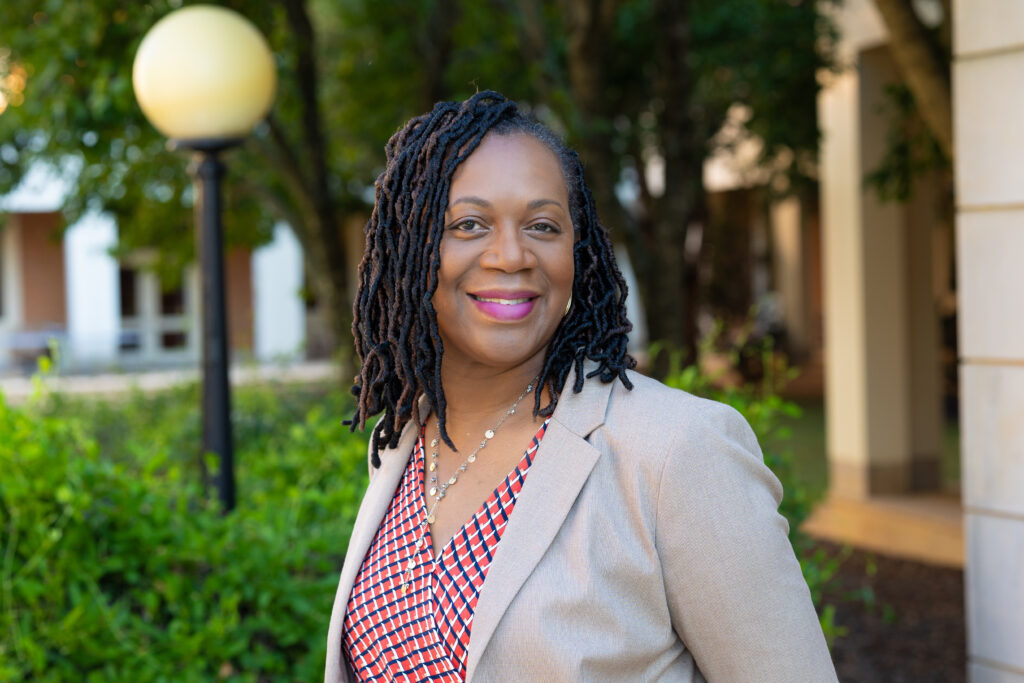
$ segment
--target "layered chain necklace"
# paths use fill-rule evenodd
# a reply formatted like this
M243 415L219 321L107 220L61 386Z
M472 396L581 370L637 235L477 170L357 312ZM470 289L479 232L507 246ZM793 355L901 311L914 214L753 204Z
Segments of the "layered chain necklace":
M486 430L480 443L464 460L447 481L438 484L438 453L440 441L440 424L436 417L435 437L430 441L431 457L428 469L430 476L430 488L428 493L434 500L425 518L421 523L415 547L417 551L422 547L427 531L427 526L434 523L437 508L449 488L457 483L460 474L466 471L469 465L475 462L480 451L485 448L508 417L514 415L519 404L532 391L537 380L535 379L529 383L525 389L491 429ZM414 557L409 559L401 589L401 595L406 593L413 578L413 569L416 563Z

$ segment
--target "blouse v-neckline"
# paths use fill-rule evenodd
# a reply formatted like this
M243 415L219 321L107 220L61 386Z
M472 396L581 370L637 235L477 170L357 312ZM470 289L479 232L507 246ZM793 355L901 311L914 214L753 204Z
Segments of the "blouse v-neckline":
M516 478L520 479L520 487L532 462L531 458L544 435L550 418L547 418L532 439L531 443L512 469L498 485L444 544L435 556L435 541L432 530L426 520L429 510L426 494L427 485L426 478L426 423L422 427L409 465L415 470L415 475L419 482L419 513L416 518L424 527L425 546L436 566L460 536L465 534L468 526L474 523L484 512L486 507L493 505L507 487L511 486ZM512 498L513 506L519 490ZM511 512L510 507L507 514Z
M349 600L344 629L344 652L358 680L401 680L406 677L446 681L464 681L471 625L479 593L502 535L549 423L544 421L518 463L434 557L433 538L426 521L426 500L423 486L425 466L425 436L422 428L391 502L359 570ZM412 577L407 590L402 590L411 569Z

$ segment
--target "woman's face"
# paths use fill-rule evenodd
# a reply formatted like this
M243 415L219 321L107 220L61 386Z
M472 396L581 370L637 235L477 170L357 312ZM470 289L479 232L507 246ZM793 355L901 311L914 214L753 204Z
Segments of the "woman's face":
M533 364L532 372L540 372L546 346L556 330L571 295L574 273L574 231L570 216L567 190L558 157L542 143L527 134L488 135L453 175L440 250L438 286L432 300L444 349L443 362L450 367L486 366L500 371Z

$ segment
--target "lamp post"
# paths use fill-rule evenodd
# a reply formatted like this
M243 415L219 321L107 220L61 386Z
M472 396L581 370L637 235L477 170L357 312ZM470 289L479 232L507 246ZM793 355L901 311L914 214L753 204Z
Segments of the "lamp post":
M141 41L133 66L133 85L142 111L154 127L169 138L169 147L191 151L194 157L189 169L194 181L196 234L202 284L202 397L203 449L219 456L218 492L225 512L235 507L235 492L228 371L229 351L225 304L220 185L225 169L219 154L240 143L271 107L276 87L276 74L271 53L263 36L248 20L232 10L216 6L194 5L170 13L155 24Z

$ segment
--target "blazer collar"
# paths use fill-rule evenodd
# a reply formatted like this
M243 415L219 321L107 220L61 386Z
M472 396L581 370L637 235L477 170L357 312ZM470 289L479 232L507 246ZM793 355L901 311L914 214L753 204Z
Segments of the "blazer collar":
M355 578L372 541L392 499L412 452L420 428L415 420L410 420L401 433L398 445L394 448L385 448L380 454L381 466L372 476L360 506L350 538L340 576L328 632L327 674L324 680L333 683L339 678L334 673L340 674L343 663L341 648L343 620ZM421 396L418 407L422 421L430 413L429 402Z
M467 658L467 681L471 681L475 671L500 621L511 602L552 543L601 454L585 439L603 423L612 386L595 379L585 382L580 394L572 392L575 375L573 371L567 380L545 435L536 454L526 482L518 497L514 512L510 517L480 592L474 613ZM590 372L595 366L587 363L583 372Z

